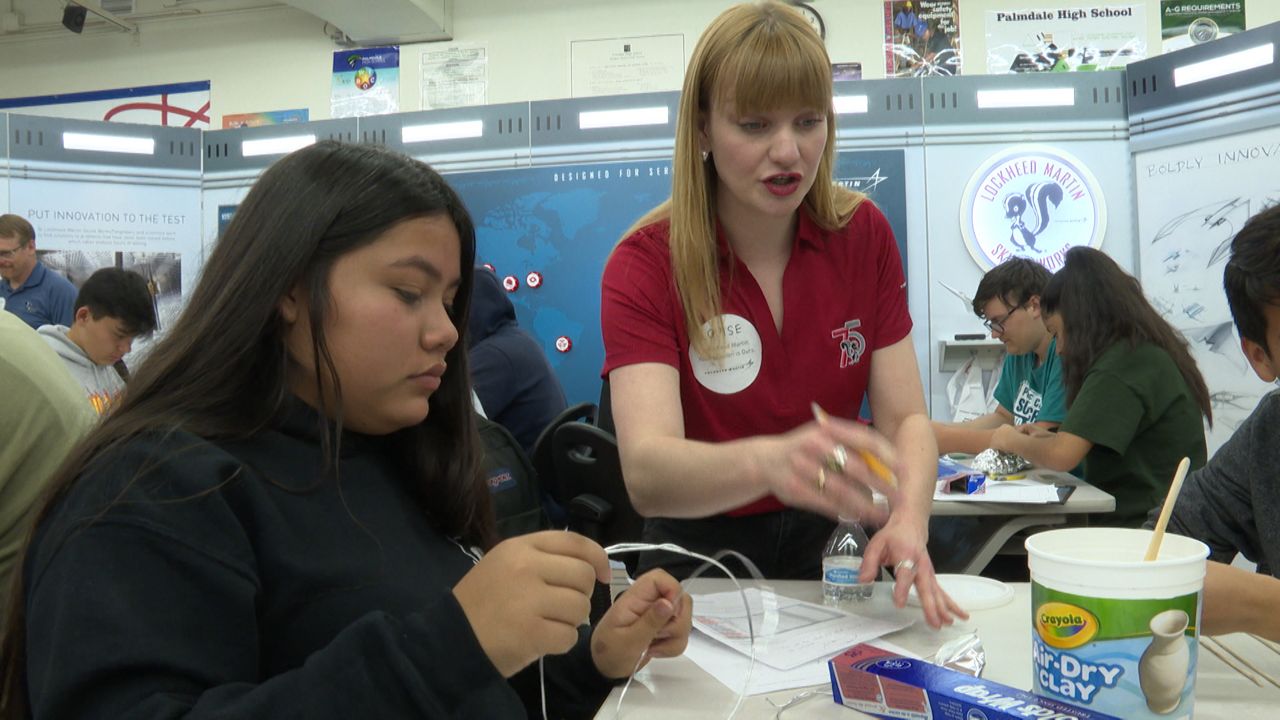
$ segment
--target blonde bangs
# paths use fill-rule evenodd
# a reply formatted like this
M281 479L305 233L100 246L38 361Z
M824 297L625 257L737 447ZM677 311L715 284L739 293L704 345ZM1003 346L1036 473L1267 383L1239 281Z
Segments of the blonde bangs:
M828 57L817 35L794 13L790 8L778 7L776 13L763 17L739 43L725 47L724 57L708 65L711 72L703 88L716 88L715 100L730 103L738 114L772 111L785 108L808 108L830 113L832 98L831 72Z

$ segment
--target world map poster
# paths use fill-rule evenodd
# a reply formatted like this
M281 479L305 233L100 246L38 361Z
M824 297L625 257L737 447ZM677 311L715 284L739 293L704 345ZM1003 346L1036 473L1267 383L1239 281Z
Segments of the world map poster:
M609 253L632 223L670 195L670 160L527 168L451 174L446 179L460 194L477 225L477 264L489 264L506 284L521 327L538 338L565 391L569 403L598 401L604 353L600 332L600 279ZM890 220L905 262L906 210L903 152L895 151L841 151L836 158L836 181L870 196Z

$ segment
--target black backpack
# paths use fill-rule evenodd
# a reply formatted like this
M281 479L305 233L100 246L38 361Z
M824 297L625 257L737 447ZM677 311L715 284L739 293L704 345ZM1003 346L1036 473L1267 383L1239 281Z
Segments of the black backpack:
M482 466L492 497L499 535L504 539L540 530L549 529L550 525L542 503L542 494L535 470L522 448L508 430L500 424L477 415L476 422L484 450Z

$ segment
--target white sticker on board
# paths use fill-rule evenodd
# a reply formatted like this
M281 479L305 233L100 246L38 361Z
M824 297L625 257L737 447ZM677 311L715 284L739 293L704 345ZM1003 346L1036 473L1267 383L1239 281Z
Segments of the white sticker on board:
M733 314L726 314L721 317L724 322L726 350L722 358L714 360L704 358L691 347L689 351L691 365L698 382L711 391L721 394L734 394L750 386L759 374L762 362L762 346L759 332L746 318ZM710 337L716 324L713 319L703 325L702 332Z

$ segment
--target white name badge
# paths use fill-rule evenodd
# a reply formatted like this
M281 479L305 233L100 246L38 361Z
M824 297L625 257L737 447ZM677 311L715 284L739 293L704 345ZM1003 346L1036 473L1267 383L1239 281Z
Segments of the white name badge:
M711 360L701 357L691 346L689 353L692 368L697 381L709 390L721 394L734 394L750 386L759 374L762 362L762 345L759 333L747 319L733 314L721 315L725 330L724 341L727 348L722 358ZM713 319L702 326L702 332L709 338L712 334L716 323Z

